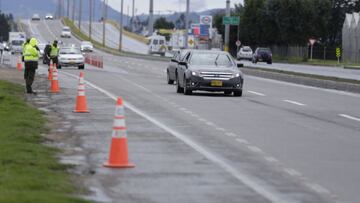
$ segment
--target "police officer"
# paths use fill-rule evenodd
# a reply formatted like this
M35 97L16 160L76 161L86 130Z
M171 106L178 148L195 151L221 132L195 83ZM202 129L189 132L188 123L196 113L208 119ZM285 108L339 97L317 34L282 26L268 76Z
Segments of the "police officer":
M25 39L27 40L22 44L22 60L24 63L24 54L26 45L28 45L30 41L30 38Z
M37 46L38 43L36 39L35 38L31 38L29 42L24 48L24 54L25 68L24 77L26 84L26 90L28 94L35 94L37 93L32 90L32 86L35 76L36 69L38 68L39 52Z
M58 41L56 40L54 40L53 44L51 46L50 54L50 58L54 64L58 65L58 53L59 55Z

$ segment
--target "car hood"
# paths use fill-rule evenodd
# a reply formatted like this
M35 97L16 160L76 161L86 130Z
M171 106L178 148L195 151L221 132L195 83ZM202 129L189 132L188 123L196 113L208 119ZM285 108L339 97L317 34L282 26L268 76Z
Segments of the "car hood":
M80 54L60 54L59 57L62 58L81 58L84 56Z
M236 73L240 72L239 70L231 67L221 67L219 66L215 68L214 66L201 66L193 65L189 67L190 70L198 72L214 72L231 73Z

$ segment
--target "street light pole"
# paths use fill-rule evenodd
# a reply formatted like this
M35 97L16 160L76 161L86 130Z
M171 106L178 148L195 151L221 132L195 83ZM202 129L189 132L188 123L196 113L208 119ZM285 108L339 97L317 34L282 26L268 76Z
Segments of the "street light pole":
M149 31L148 35L151 36L153 33L153 17L154 9L153 0L150 0L150 4L149 17L148 31Z
M79 20L78 25L80 32L81 30L81 23L82 9L82 0L79 0L79 15L78 13L79 17L78 22Z
M135 11L135 0L132 0L132 19L131 23L132 25L131 26L131 30L134 31L135 27L134 29L135 23L134 25Z
M122 39L123 35L122 37L123 33L123 4L124 2L123 1L125 0L121 0L121 7L120 20L119 24L120 28L119 45L119 50L121 53L122 49Z
M75 24L75 16L76 4L74 0L72 0L72 20Z
M186 20L185 25L185 48L188 48L188 41L189 35L188 37L189 22L190 6L190 0L187 0L186 5L186 11L185 22Z
M70 12L69 14L70 7L70 0L67 0L67 18L69 18L69 17Z
M93 0L89 0L89 11L90 9L89 14L89 37L91 41L92 35L92 24L93 8Z
M225 25L225 44L224 51L229 52L229 41L230 29L230 25ZM226 0L226 16L229 17L230 17L230 0Z
M106 23L105 25L106 21L105 23L107 16L106 17L107 4L107 0L104 0L103 3L103 45L105 48L105 34L106 34L105 32L106 28Z

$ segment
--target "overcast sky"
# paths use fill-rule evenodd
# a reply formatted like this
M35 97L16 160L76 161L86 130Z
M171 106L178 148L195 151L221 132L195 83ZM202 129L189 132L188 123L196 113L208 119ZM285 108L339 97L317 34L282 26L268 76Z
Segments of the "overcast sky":
M154 10L156 14L163 14L167 12L177 12L181 11L181 12L185 11L186 7L186 0L154 0ZM226 8L226 0L190 0L190 7L191 11L201 11L216 8ZM135 0L135 7L137 11L136 14L149 13L149 4L150 0ZM117 10L120 10L120 0L108 0L110 6ZM132 5L132 0L124 0L124 11L126 14L128 6L131 13ZM243 3L243 0L231 0L231 7L234 7L234 3Z

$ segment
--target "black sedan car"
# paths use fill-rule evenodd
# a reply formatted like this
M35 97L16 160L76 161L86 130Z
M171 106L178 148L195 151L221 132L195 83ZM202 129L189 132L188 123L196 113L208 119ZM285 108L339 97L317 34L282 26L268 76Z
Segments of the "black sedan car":
M212 51L192 50L187 52L183 60L179 62L179 66L176 73L177 93L183 93L186 95L192 94L192 92L198 90L202 91L223 92L227 95L234 94L234 96L242 96L242 91L244 79L242 72L237 68L242 66L237 64L236 64L234 60L227 52L217 51Z
M176 81L176 73L179 66L179 62L182 61L182 60L186 54L190 50L183 49L185 50L179 50L175 52L173 57L172 57L170 62L167 68L167 83L170 84L174 84L174 81Z
M264 48L258 47L260 48L257 48L253 55L252 61L253 63L262 62L266 62L268 64L272 64L272 54L270 49L268 48Z

